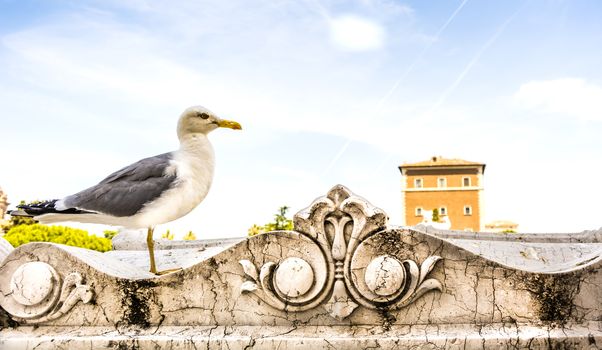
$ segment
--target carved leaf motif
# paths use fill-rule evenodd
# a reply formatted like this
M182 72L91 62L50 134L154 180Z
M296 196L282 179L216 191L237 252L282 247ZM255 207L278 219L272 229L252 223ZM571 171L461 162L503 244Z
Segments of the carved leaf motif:
M409 266L409 272L406 277L406 282L409 286L407 292L405 293L400 301L402 303L409 299L413 294L417 287L419 282L419 277L420 271L415 261L409 260L405 260L403 264Z
M417 264L411 260L403 261L409 269L409 273L406 275L409 283L409 288L403 295L401 299L394 304L393 308L400 308L405 306L419 298L427 292L435 289L441 291L442 289L442 284L437 280L432 278L424 280L431 271L435 265L442 257L437 256L430 256L422 262L420 269L419 269Z
M420 278L418 283L421 284L422 282L425 278L431 271L435 265L437 261L438 261L442 258L439 256L430 256L426 260L425 259L421 265L420 272Z
M273 262L268 262L262 266L259 277L259 280L261 284L262 288L267 289L268 285L268 278L272 271L272 269L277 265Z
M250 281L246 281L242 283L241 287L241 291L244 292L253 292L257 290L258 289L258 285L255 283Z
M442 286L440 282L438 280L434 279L428 279L422 283L418 288L412 298L412 300L417 299L425 293L429 291L434 289L438 289L440 291L442 290Z
M69 295L64 301L61 307L58 312L62 314L67 312L77 304L77 302L82 301L83 303L87 303L91 301L93 295L89 287L89 286L79 284L73 289Z
M254 281L258 281L258 273L257 269L253 263L251 261L247 260L241 260L238 262L242 265L245 275L249 277Z
M70 294L72 287L76 286L79 284L81 284L83 279L79 273L72 273L68 275L67 275L64 280L61 292L60 300L63 301L67 300L67 299L70 295Z
M88 303L92 300L94 296L93 292L89 286L87 285L78 285L77 287L77 291L79 295L79 297L84 304Z

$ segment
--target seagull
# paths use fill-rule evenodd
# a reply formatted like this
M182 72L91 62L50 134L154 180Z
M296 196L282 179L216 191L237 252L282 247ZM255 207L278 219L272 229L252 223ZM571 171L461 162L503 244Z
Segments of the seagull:
M181 144L178 150L143 159L112 173L96 185L66 197L33 204L19 205L20 210L12 214L25 213L41 223L51 223L67 221L113 225L134 229L147 228L147 241L150 263L150 273L161 274L157 270L154 257L153 231L155 226L175 220L189 213L206 197L212 183L214 171L214 152L207 135L219 127L241 130L241 125L237 122L218 118L214 113L201 106L188 107L181 115L177 125L177 135Z

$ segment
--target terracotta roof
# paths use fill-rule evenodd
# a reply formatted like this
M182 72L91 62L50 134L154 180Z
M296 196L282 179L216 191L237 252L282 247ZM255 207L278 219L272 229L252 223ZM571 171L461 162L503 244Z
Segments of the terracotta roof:
M413 163L405 163L400 166L400 168L419 167L430 167L447 166L451 166L478 165L485 166L485 163L473 162L460 159L450 159L444 158L440 156L433 156L429 160Z

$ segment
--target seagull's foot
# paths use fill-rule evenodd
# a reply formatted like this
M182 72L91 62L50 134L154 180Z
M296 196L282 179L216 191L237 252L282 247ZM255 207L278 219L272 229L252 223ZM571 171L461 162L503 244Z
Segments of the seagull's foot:
M158 271L155 261L154 250L154 245L153 236L154 228L149 226L147 233L147 244L149 256L150 273L159 276L183 270L183 268L179 268L169 269Z
M150 272L158 276L160 276L168 274L175 272L181 271L184 269L182 268L175 268L173 269L169 269L158 271L153 271L151 270Z

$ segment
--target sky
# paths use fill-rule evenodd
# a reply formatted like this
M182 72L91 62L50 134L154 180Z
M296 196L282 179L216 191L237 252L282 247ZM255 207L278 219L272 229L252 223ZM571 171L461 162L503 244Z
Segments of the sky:
M521 232L572 232L601 228L602 161L602 2L593 1L404 1L382 0L332 1L237 0L221 1L64 1L0 0L0 132L3 148L0 166L0 185L13 205L22 200L60 198L97 183L110 173L137 160L178 148L175 126L181 112L191 105L203 105L221 117L242 123L242 132L222 128L209 135L216 152L215 178L209 196L189 215L157 228L158 234L168 229L180 236L192 229L198 238L241 237L251 225L268 223L281 205L289 206L291 216L339 183L388 212L392 226L402 223L399 164L425 160L435 155L486 163L484 222L501 219L517 222ZM105 227L94 226L89 229L100 233Z

